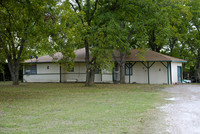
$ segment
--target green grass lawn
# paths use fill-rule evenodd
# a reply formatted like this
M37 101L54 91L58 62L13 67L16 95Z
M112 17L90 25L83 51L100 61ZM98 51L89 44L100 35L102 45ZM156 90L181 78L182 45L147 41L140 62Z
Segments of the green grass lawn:
M23 83L18 86L12 86L8 83L0 82L0 133L13 134L25 134L23 133L33 134L72 133L84 134L106 133L111 134L140 133L145 128L145 124L151 120L152 120L151 115L149 111L155 110L155 107L159 106L163 101L164 92L160 91L159 89L167 86L162 85L150 85L128 84L125 85L121 84L97 84L92 87L85 87L84 84L54 83Z

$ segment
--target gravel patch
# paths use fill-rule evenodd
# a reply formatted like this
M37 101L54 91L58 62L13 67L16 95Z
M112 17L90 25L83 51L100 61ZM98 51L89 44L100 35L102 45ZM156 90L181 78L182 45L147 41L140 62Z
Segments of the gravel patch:
M200 85L178 85L173 87L165 89L163 90L170 93L172 97L170 98L165 98L168 102L167 104L161 107L160 108L161 111L165 113L165 122L167 125L166 132L172 134L200 134Z

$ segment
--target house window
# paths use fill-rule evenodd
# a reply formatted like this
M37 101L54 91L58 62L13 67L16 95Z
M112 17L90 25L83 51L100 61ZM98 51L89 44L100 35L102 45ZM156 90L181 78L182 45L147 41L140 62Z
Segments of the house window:
M128 63L129 64L125 64L125 75L132 75L132 64Z
M24 73L27 74L37 74L37 68L36 64L32 65L25 65L25 68Z
M101 70L102 69L95 69L95 74L100 74Z
M67 72L74 72L74 66L72 69Z

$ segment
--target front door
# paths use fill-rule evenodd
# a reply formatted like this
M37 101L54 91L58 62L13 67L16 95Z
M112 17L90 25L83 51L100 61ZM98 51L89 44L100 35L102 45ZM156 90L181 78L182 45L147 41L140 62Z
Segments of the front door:
M178 79L178 83L182 83L182 67L180 66L177 67Z

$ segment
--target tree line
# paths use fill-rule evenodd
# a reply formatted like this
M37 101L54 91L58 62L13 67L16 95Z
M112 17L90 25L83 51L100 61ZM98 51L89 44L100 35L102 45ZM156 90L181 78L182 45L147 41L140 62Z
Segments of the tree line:
M172 56L184 59L188 61L184 69L190 74L193 67L194 75L197 75L200 80L200 0L111 0L0 0L0 67L2 72L2 63L8 62L9 68L14 86L19 84L19 69L20 63L29 58L30 55L36 55L51 54L60 51L65 57L59 62L67 65L69 70L73 65L73 61L75 58L74 50L80 48L85 48L86 56L86 85L89 86L94 83L94 73L95 69L110 69L114 67L112 59L116 59L116 61L120 67L120 83L125 83L125 58L129 53L131 49L144 49L146 48ZM113 50L118 50L120 58L116 58L113 54ZM92 55L92 59L88 58Z

